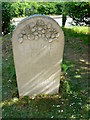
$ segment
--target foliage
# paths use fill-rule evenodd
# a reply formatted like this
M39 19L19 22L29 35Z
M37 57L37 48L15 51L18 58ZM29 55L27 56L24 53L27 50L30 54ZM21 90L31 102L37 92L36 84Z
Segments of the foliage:
M17 3L12 3L11 7L13 15L13 17L19 17L24 16L25 12L25 8L26 4L22 2L23 3L15 2Z
M46 14L44 15L56 14L57 12L56 3L51 2L53 3L46 2L48 3L40 3L38 6L38 10L39 14Z
M62 4L63 8L63 13L70 16L73 20L76 26L77 25L81 25L79 26L85 25L89 25L88 16L89 18L89 13L90 3L88 2L67 2Z
M38 4L35 2L30 2L30 4L29 2L25 8L25 16L29 16L34 14L38 14L38 9L37 11L38 7Z
M61 14L61 10L62 12L61 8L60 3L54 2L14 2L13 4L12 2L11 8L12 6L12 10L14 17L27 16L25 15L29 16L33 14L44 14L48 15L53 14Z
M46 3L42 2L38 3L40 2L11 2L13 3L6 2L2 2L2 24L3 22L2 26L2 30L4 34L6 34L10 32L11 30L11 24L10 26L11 22L9 21L11 21L13 17L20 17L29 16L33 14L47 14L45 15L54 14L58 14L58 7L57 9L58 3L48 2L44 2Z
M11 3L7 2L2 2L2 31L4 35L10 32L10 28L11 28L10 24L10 20L12 20L13 16L11 12Z
M57 10L56 14L59 15L63 14L62 13L62 2L57 2L56 5Z
M62 18L62 26L64 26L66 21L66 15L70 16L74 21L76 25L89 25L88 16L89 16L88 14L88 10L90 6L90 3L88 2L11 2L13 3L7 2L2 2L2 30L4 33L5 34L9 33L11 30L10 21L11 21L13 17L20 17L29 16L33 14L39 14L52 15L56 15L54 14L61 15L61 13L63 17Z

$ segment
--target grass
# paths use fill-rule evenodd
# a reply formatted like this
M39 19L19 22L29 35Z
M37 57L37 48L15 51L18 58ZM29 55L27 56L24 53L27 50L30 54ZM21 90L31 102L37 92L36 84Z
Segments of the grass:
M70 37L75 38L79 38L84 41L84 42L86 45L90 45L90 43L89 36L90 38L89 28L87 27L82 27L84 26L80 27L82 26L79 27L76 26L68 28L63 28L64 32L65 30L65 35L67 38Z
M1 102L2 109L2 113L3 119L20 118L57 118L62 119L60 118L66 119L64 118L71 119L88 119L88 106L89 102L88 97L88 60L87 55L88 57L87 49L88 51L87 40L88 36L86 28L80 29L84 32L82 33L79 28L75 27L75 29L73 28L63 28L65 36L65 44L64 57L62 66L61 83L60 90L60 94L49 96L51 95L45 95L33 97L25 97L19 98L18 96L18 92L16 80L16 75L14 65L12 50L11 40L11 36L9 35L4 36L2 41L3 47L3 53L2 70L3 74L2 75L2 104ZM82 36L81 34L83 34L83 38Z

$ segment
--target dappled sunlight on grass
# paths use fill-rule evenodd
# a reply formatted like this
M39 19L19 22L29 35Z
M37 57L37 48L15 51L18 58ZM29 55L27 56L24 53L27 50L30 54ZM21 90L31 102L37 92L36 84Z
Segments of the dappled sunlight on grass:
M76 26L72 26L74 27L68 27L70 28L67 27L63 28L64 32L64 34L67 40L71 37L76 39L77 38L81 39L78 41L82 42L83 41L86 45L90 45L89 39L88 39L90 35L88 28L89 27L85 27L79 26L81 27L77 26L79 27ZM80 46L80 43L79 44Z
M74 26L70 27L65 27L72 30L76 32L76 33L89 34L89 28L84 26Z
M84 36L85 40L86 40L88 36L87 35L87 31L86 27L83 31L83 27L80 32L79 28L71 29L65 28L65 45L64 58L62 66L62 72L60 78L61 79L60 86L60 93L55 95L43 95L27 97L28 96L22 97L18 97L18 92L16 80L16 75L14 66L11 41L10 40L10 35L5 36L5 38L3 38L3 72L2 91L2 103L0 103L0 105L2 108L2 114L3 118L52 118L57 118L62 119L66 118L71 119L88 119L88 102L89 104L88 97L88 65L89 65L88 61L87 52L87 48L86 44L82 41ZM82 35L81 33L82 30Z
M90 64L89 61L83 60L85 59L80 59L80 62L85 63L87 65L89 65Z
M26 97L27 98L23 97L23 98L18 100L17 102L13 102L13 105L12 102L13 100L8 102L8 103L3 106L3 112L4 110L3 114L7 115L5 116L11 116L9 117L13 118L13 116L17 114L16 118L21 117L22 117L22 113L21 115L22 111L24 116L25 115L29 118L31 116L37 118L42 118L42 117L46 118L50 117L49 118L53 117L54 118L60 118L64 116L66 118L71 118L72 115L76 117L77 118L81 117L82 116L83 116L82 110L84 109L85 111L83 112L87 111L86 106L87 105L83 104L83 99L76 95L72 94L67 94L66 98L61 97L60 99L59 96L60 95L46 96L36 96L34 99ZM5 110L9 110L7 109L12 110L12 111L7 111ZM13 111L13 112L13 115L9 114L12 112ZM14 99L16 99L15 97ZM83 105L83 108L82 106ZM27 114L28 113L30 114Z
M81 67L81 69L89 70L88 69L88 67Z
M78 78L82 78L81 75L76 75L73 77Z
M85 60L81 59L80 58L80 62L85 62Z
M10 101L6 100L6 101L1 102L0 106L2 107L5 106L9 106L13 105L13 104L18 102L19 100L19 99L15 97L16 98L14 98Z

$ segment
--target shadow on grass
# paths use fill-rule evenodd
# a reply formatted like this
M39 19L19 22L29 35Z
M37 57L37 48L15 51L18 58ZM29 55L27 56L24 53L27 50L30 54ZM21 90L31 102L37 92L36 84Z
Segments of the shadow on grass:
M10 40L10 36L7 36L3 41L3 59L2 63L3 67L2 72L3 72L2 81L2 101L1 105L2 107L2 114L3 118L47 118L68 118L66 119L75 118L88 119L88 63L84 60L79 60L80 58L79 59L78 57L78 61L72 61L64 57L64 60L62 66L61 85L61 93L56 95L50 96L49 95L45 96L46 95L41 96L31 97L32 98L27 97L19 98L18 95L18 91L17 87L15 70L14 65L12 52L12 48L11 41L7 41ZM72 37L71 33L69 30L65 29L66 31L65 35L67 40L67 35L69 38L69 34Z

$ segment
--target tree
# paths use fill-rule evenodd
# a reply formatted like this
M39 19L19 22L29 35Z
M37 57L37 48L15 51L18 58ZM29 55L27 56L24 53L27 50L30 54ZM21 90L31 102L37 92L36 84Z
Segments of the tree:
M79 26L86 25L88 26L90 24L88 20L89 16L88 12L89 14L90 3L88 2L68 2L64 3L65 5L65 7L64 12L73 19L73 20L76 26L77 25L81 25Z
M64 27L66 22L67 16L66 18L67 15L66 8L64 3L62 3L62 26Z

